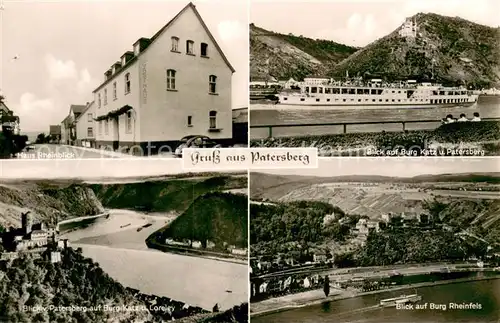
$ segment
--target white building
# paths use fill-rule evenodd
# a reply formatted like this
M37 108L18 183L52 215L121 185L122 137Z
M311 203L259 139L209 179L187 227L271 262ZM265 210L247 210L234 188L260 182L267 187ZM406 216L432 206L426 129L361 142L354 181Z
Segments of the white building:
M90 102L92 103L88 103L86 109L75 119L76 125L76 145L86 147L94 147L95 137L95 128L94 124L95 112L95 102Z
M401 27L399 31L399 35L404 38L416 38L417 34L417 23L413 19L409 18L408 17Z
M222 144L231 142L232 138L231 81L234 70L200 16L194 5L190 3L152 37L138 39L133 46L133 52L125 52L118 61L113 64L105 74L105 81L94 90L94 99L96 106L96 119L97 123L96 146L111 146L115 149L126 150L131 149L138 153L154 152L162 147L162 151L175 148L183 137L190 135L205 135Z
M72 145L76 144L77 136L76 125L76 121L80 116L87 108L87 105L71 105L68 114L65 118L61 123L61 135L63 144L68 144Z

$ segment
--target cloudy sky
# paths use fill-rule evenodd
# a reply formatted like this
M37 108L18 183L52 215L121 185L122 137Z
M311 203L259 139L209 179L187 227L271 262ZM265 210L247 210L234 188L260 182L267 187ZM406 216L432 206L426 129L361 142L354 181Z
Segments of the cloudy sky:
M500 26L500 1L496 0L383 0L346 1L336 0L321 1L275 0L271 1L257 0L252 0L250 20L258 26L270 30L287 34L291 33L312 38L327 39L353 46L363 46L393 31L401 25L406 18L420 12L430 12L450 16L458 16L479 23L495 27Z
M92 92L103 79L104 72L127 50L132 50L133 43L141 37L151 37L183 8L189 1L164 0L150 1L111 0L107 1L77 1L69 0L47 1L25 1L3 0L5 9L1 12L0 91L6 98L6 103L21 119L22 132L47 132L50 124L59 124L67 114L70 104L82 104L93 100ZM233 107L246 107L248 100L247 92L248 68L248 6L245 1L235 0L199 0L194 2L202 17L237 72L233 75Z
M410 177L429 174L447 174L460 173L483 172L498 172L498 160L493 158L456 158L452 157L440 158L368 158L364 157L362 158L320 158L317 169L275 170L264 171L268 173L282 175L324 176L328 177L333 176L356 175L375 175L399 177Z

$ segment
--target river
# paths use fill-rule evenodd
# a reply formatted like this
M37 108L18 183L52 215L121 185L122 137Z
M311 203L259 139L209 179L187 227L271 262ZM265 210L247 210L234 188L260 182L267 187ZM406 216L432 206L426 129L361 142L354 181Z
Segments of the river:
M381 299L399 296L405 293L415 293L414 289L403 291L392 291L325 303L273 314L255 317L251 319L252 323L324 323L328 322L343 323L361 323L390 322L394 323L445 322L498 323L500 319L500 279L487 280L449 284L417 288L416 292L423 297L420 304L428 303L427 309L418 309L408 310L392 308L381 308L377 306ZM470 310L449 309L449 303L479 303L482 309ZM446 304L446 310L440 309L430 309L431 304Z
M196 306L211 310L217 302L222 310L248 301L248 269L245 265L203 258L166 253L146 248L145 240L150 234L175 218L176 214L147 214L133 211L121 210L110 210L110 218L98 218L93 224L86 223L85 227L62 235L63 238L68 238L74 248L81 247L84 255L99 263L103 270L125 286L137 289L144 293L164 296ZM148 223L152 225L137 232L137 229Z
M413 123L405 125L408 130L418 130L439 127L441 119L450 114L458 118L461 113L465 113L468 118L472 118L473 112L478 112L482 118L500 118L500 96L480 96L477 103L469 107L409 108L392 108L380 107L380 109L360 110L353 109L345 110L321 110L314 107L307 107L279 109L279 105L254 104L250 106L250 126L261 125L316 123L388 121L436 120L436 123ZM274 136L295 136L315 134L316 135L329 134L341 132L343 127L321 126L312 127L286 127L273 129ZM381 124L379 125L362 125L349 127L349 132L375 132L383 130L390 131L401 130L401 124ZM258 139L268 137L268 128L253 128L251 132L251 139Z

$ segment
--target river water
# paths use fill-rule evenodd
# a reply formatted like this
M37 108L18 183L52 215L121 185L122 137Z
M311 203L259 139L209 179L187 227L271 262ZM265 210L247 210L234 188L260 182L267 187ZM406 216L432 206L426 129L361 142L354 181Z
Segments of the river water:
M456 107L412 108L392 108L380 107L380 109L358 110L350 108L346 110L322 110L315 107L302 106L279 109L280 105L255 104L250 106L250 126L265 125L275 125L309 123L361 122L384 121L436 120L436 123L412 123L406 125L406 129L411 130L430 129L438 127L441 119L450 114L457 118L463 112L468 118L472 118L474 112L478 112L482 118L500 118L500 96L480 96L477 103L468 107ZM311 127L293 127L273 128L273 133L275 137L285 136L316 135L340 133L344 130L342 126L315 126ZM375 132L383 130L388 131L401 131L402 124L379 124L377 125L357 125L348 127L348 132ZM252 128L251 133L251 139L258 139L268 137L268 128Z
M349 322L364 323L388 322L397 323L463 322L486 323L500 323L500 279L450 284L417 288L416 292L423 297L420 304L428 303L427 309L418 309L408 310L392 308L381 308L377 306L381 299L399 296L405 293L414 293L414 290L398 291L387 292L315 305L288 311L252 318L252 323L324 323L328 322L343 323ZM450 309L449 303L479 303L482 309L471 310ZM446 309L430 309L431 303L438 305L446 305Z
M210 259L166 253L146 248L145 240L150 234L175 218L175 214L147 214L138 212L122 210L110 210L110 218L99 218L92 224L81 229L64 234L63 237L68 238L74 248L81 247L84 255L99 263L102 269L112 277L127 287L138 289L143 293L164 296L209 310L218 302L221 309L227 309L248 301L248 267L244 265ZM153 225L138 231L136 230L149 223Z

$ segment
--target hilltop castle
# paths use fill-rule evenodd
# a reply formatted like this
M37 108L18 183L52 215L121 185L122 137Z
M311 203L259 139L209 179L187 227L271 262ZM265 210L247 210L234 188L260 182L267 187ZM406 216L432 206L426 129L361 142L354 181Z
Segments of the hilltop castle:
M417 37L417 32L418 28L416 20L408 17L401 27L399 31L399 35L404 38L408 38L413 39Z
M56 236L56 229L48 229L44 223L34 223L29 211L21 214L22 228L10 228L2 234L2 244L6 250L17 251L47 246L51 237L55 242Z

